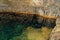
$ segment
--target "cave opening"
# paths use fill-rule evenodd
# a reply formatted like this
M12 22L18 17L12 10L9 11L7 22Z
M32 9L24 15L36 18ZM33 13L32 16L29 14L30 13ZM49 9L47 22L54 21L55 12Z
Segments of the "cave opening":
M31 15L33 14L27 14L21 13L9 12L0 12L0 38L1 40L5 40L6 39L6 40L10 40L9 39L15 36L19 36L23 31L24 30L29 26L33 26L32 27L37 29L43 27L41 26L46 26L50 28L55 28L53 27L57 24L55 22L57 21L54 19L48 19L41 17L43 18L42 22L39 22L37 21L39 16L35 14ZM5 38L5 39L3 39L2 36Z

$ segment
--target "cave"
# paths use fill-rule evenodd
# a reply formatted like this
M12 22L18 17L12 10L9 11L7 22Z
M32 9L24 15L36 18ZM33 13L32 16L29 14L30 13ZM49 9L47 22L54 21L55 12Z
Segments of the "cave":
M41 28L41 27L45 26L49 28L54 28L56 24L56 19L47 18L40 16L39 16L36 14L28 14L22 13L8 12L0 12L0 40L4 40L7 39L5 40L8 40L13 37L15 36L19 36L22 32L24 30L29 26L31 26L36 29ZM4 33L4 38L6 39L2 39L3 38L1 38L3 34L1 33ZM40 20L38 22L38 17L40 17ZM19 25L20 25L20 27L16 26Z

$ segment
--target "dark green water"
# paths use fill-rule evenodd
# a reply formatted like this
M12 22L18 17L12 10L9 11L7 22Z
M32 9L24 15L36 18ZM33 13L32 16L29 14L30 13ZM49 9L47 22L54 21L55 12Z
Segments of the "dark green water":
M25 27L25 25L13 24L8 24L10 25L6 25L0 26L0 40L9 40L16 36L20 36L22 34L23 30L25 30L26 25Z

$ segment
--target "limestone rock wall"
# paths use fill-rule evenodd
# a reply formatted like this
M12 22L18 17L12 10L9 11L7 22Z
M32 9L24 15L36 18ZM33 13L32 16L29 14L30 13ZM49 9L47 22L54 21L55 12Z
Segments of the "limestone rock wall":
M59 3L60 5L60 0L1 0L0 3L0 10L3 11L7 11L18 12L22 12L27 13L25 12L30 13L34 13L39 14L45 16L47 16L52 17L50 16L54 17L57 17L57 14L60 14L60 7ZM3 5L3 9L2 7Z
M54 40L54 37L56 37L56 36L53 35L57 35L57 39L59 39L60 38L60 36L58 37L58 35L60 35L60 0L0 0L0 12L4 12L5 11L5 12L23 12L23 13L35 13L35 14L39 14L39 15L47 16L47 17L58 17L57 19L55 28L53 29L51 34L52 36L51 37L53 38L51 40L53 39ZM54 30L56 31L57 34L54 33ZM59 31L59 33L57 33L57 30ZM59 34L57 35L57 34ZM59 16L59 17L58 16ZM56 29L57 29L57 30ZM53 33L53 34L52 34Z

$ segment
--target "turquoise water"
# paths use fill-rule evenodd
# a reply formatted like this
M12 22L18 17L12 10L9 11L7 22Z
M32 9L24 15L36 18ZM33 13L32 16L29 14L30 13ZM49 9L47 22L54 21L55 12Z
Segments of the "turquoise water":
M0 40L9 40L16 36L20 36L25 28L26 26L25 25L13 24L12 25L8 25L0 26Z
M37 38L38 39L38 38L40 36L41 37L42 34L40 35L40 32L38 32L36 31L36 28L33 27L32 26L22 25L14 22L8 23L4 25L0 25L0 40L29 40L30 38L28 34L28 37L27 37L27 34L32 33L33 36L31 37L31 40L32 38ZM46 33L46 35L44 34L46 37L47 33L46 32L49 30L45 29L45 32L42 33ZM27 29L27 27L32 27L31 29L26 30ZM35 35L39 34L39 36L37 37L34 36ZM34 34L34 32L38 34ZM43 39L44 37L41 38ZM32 31L33 31L33 34ZM44 31L44 29L43 30ZM38 29L39 29L39 28ZM40 31L40 30L39 31ZM28 33L27 33L28 32ZM29 38L28 37L29 37Z

